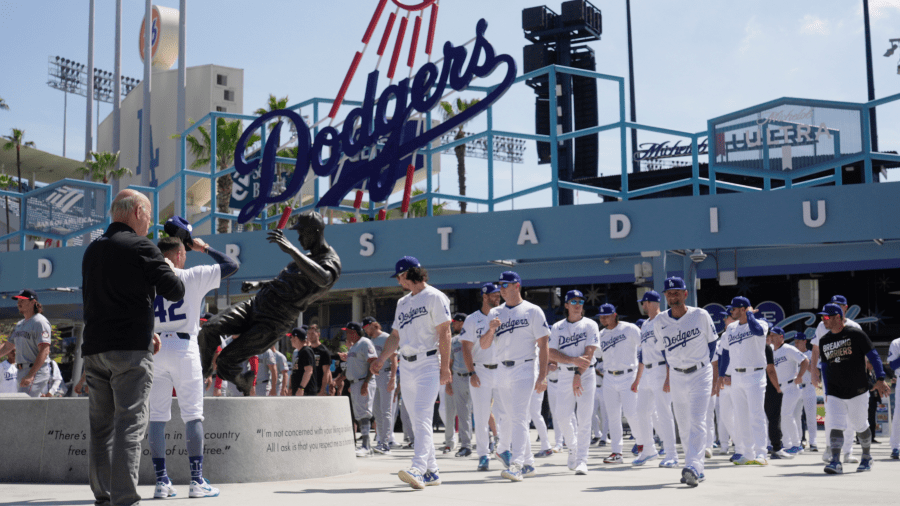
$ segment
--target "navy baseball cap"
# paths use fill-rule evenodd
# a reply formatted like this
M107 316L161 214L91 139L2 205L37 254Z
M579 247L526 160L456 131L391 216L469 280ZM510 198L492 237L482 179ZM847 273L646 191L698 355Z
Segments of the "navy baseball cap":
M571 290L566 293L565 298L565 302L567 303L571 300L577 298L585 299L584 298L584 296L582 292L578 290Z
M191 235L192 231L192 227L190 223L182 217L175 215L167 220L164 225L164 230L169 236L179 238L183 243L186 249L190 249L193 245L193 241Z
M726 305L725 308L725 310L721 312L719 312L720 315L725 316L730 316L731 310L734 308L730 305Z
M779 335L783 336L785 335L785 331L780 327L774 326L769 331L769 333L779 334Z
M466 320L467 316L466 314L461 312L458 312L453 314L452 320L458 322L463 322Z
M481 288L481 290L482 294L486 295L497 292L499 291L499 287L496 284L492 283L485 283Z
M200 320L201 322L205 322L209 320L215 316L214 314L208 312L201 314Z
M294 328L287 336L300 338L298 339L302 340L307 340L307 333L305 329L301 328L297 327L299 328Z
M805 341L809 339L808 338L805 333L797 332L794 337L794 340L801 340Z
M680 277L669 277L664 282L666 291L671 290L686 290L686 286L684 280Z
M839 305L828 303L830 304L825 304L822 311L816 314L820 315L833 316L839 315L843 317L844 314L842 309Z
M616 313L616 307L611 304L607 303L600 306L598 316L606 316L611 315Z
M501 274L499 282L517 283L521 284L521 279L519 275L515 272L511 271L506 271Z
M363 318L361 323L362 327L363 328L364 328L371 324L376 322L377 321L374 317L370 316L366 316L368 317Z
M645 301L654 302L660 302L661 298L659 293L653 290L648 290L650 291L645 292L642 298L638 302L640 303Z
M844 305L848 305L847 298L841 295L834 295L831 299L830 303L835 304Z
M11 298L19 300L21 299L26 300L38 300L37 294L34 290L30 289L23 289L16 295Z
M417 259L411 256L405 256L396 263L395 270L395 274L390 277L396 277L414 267L420 267L421 265Z
M739 308L750 307L751 305L750 300L745 297L739 296L733 298L730 305L731 308Z
M363 334L362 326L359 323L350 321L344 326L346 327L342 327L342 330L351 330L355 331L358 335L362 336Z
M644 319L638 319L635 323L636 326L640 327L644 326L642 325L648 320Z

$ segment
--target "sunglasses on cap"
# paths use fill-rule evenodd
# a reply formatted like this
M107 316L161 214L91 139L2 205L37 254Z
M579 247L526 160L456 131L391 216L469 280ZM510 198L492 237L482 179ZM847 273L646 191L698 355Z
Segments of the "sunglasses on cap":
M583 300L573 300L575 299L571 300L567 303L574 305L584 305L585 301Z
M501 288L508 288L511 284L512 283L506 282L500 282L499 284Z

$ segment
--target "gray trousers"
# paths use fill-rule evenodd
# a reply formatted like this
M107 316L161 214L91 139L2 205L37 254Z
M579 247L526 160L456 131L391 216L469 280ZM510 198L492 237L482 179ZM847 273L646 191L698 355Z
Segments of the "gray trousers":
M111 351L85 356L86 381L89 388L90 445L89 456L89 480L97 506L128 506L138 503L141 498L137 491L139 467L141 455L141 442L145 435L149 419L149 406L148 402L153 376L153 357L149 351Z
M453 391L453 395L445 395L447 420L445 423L445 444L452 446L452 440L455 426L454 419L458 419L459 436L460 448L471 448L471 438L472 434L471 423L471 411L470 407L471 403L469 377L461 377L455 372L452 373L453 379L452 385Z
M27 394L31 397L39 397L49 391L49 382L51 378L51 365L47 362L40 367L33 380L33 384L28 387L18 387L21 382L30 371L31 367L27 363L23 368L18 370L17 377L17 384L18 392Z
M382 443L389 443L393 438L394 417L393 414L395 405L393 401L394 393L396 386L392 391L388 391L390 375L390 368L385 369L376 378L376 392L374 396L374 411L376 422L376 441Z

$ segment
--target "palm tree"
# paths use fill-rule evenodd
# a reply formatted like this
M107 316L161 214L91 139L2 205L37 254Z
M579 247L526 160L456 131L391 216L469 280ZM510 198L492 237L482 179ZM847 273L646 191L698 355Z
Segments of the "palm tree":
M279 99L273 94L270 94L268 100L267 105L268 109L264 108L259 108L253 112L259 116L275 110L286 109L288 101L288 96L285 96ZM276 123L269 124L269 130L273 129Z
M6 101L1 97L0 98L0 110L9 110L9 107Z
M0 189L7 189L14 184L11 177L4 173L0 174ZM8 235L10 231L9 214L9 201L7 196L5 196L6 230L6 234ZM7 248L6 252L10 250L10 242L7 238Z
M12 136L4 136L8 141L2 148L6 150L16 149L17 159L17 175L19 183L18 186L18 190L21 194L22 189L21 180L21 167L20 156L21 146L34 148L36 146L34 142L30 141L24 142L25 131L23 130L12 128Z
M223 118L217 118L216 125L216 159L217 163L216 172L230 168L234 162L234 153L243 130L242 123L239 119L230 121ZM209 165L211 158L211 140L210 131L203 126L198 126L197 130L199 137L194 135L188 136L186 140L189 150L196 160L191 164L191 168L198 168ZM217 178L217 200L216 204L218 212L225 213L229 212L232 187L232 178L230 175ZM229 227L229 220L219 219L217 223L217 233L228 233ZM260 136L255 134L247 140L247 146L251 146L260 140Z
M418 217L423 217L427 216L427 198L411 203L409 209L409 216L413 218ZM432 212L433 216L442 215L444 208L447 204L447 202L436 204L432 204ZM411 198L425 193L424 190L416 188L411 193Z
M455 108L448 102L442 100L440 104L444 111L444 117L445 121L453 117L479 102L478 98L466 101L458 97ZM461 144L454 148L458 163L458 168L459 188L460 196L466 196L465 167L465 154L466 148L465 144ZM464 123L460 124L454 140L459 140L464 138L465 134L463 130ZM466 213L466 202L459 202L461 215Z
M91 180L96 181L101 181L106 185L111 178L117 180L122 177L132 175L132 171L124 167L117 169L120 153L100 152L90 152L95 161L85 161L86 167L76 169L84 175L90 175Z

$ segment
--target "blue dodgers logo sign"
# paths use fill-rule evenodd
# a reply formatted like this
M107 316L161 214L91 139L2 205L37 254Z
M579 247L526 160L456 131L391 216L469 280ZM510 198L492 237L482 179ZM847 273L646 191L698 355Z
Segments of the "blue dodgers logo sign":
M317 202L317 207L338 206L346 195L366 182L370 201L386 201L398 179L406 176L407 157L481 113L503 96L513 83L517 71L514 59L509 55L497 55L489 42L483 37L488 23L482 18L477 24L475 42L468 65L464 65L467 55L466 47L444 43L442 69L430 62L422 66L412 80L405 79L384 89L376 103L375 90L379 74L377 70L369 74L362 107L354 109L345 118L341 132L331 126L321 129L313 141L305 123L296 112L289 110L272 111L257 118L243 133L235 149L235 170L242 177L260 168L259 196L246 204L241 210L237 221L244 223L254 218L269 204L289 199L299 191L307 177L310 167L316 176L333 176L333 187ZM438 126L419 135L410 134L406 126L413 111L424 113L437 106L447 87L457 91L465 90L474 77L482 78L490 75L501 64L506 64L506 74L501 82L481 101ZM277 195L270 195L273 188L277 152L283 120L278 122L268 137L261 159L245 160L244 155L249 137L271 119L280 117L292 122L298 133L298 150L293 173L283 192ZM369 146L373 148L368 158L358 155ZM323 150L330 147L330 157L323 161ZM376 156L374 147L382 142L383 146ZM393 100L394 108L390 115L387 109ZM354 128L358 120L363 127Z

